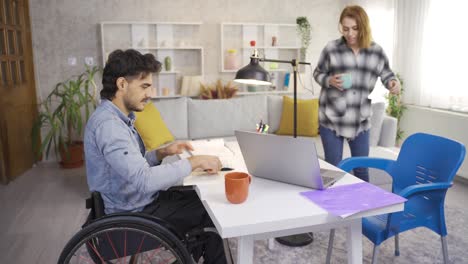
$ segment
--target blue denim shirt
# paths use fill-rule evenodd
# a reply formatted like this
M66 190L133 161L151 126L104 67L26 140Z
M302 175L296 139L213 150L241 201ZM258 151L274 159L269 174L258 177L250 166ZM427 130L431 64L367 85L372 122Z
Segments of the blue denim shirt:
M84 137L85 157L86 161L87 179L90 191L99 191L103 198L106 214L127 211L140 211L153 200L159 190L164 190L180 182L191 173L191 165L187 159L180 160L173 163L160 165L156 155L156 151L145 152L144 144L134 126L135 116L133 112L127 116L118 109L111 101L104 99L91 116L86 126Z

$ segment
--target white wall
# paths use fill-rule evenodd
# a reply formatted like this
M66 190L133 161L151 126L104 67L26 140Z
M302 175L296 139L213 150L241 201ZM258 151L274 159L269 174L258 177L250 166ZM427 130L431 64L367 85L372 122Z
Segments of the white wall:
M88 0L84 1L68 0L30 0L30 6L35 64L37 92L38 96L43 98L52 90L55 84L67 78L84 70L84 58L91 55L100 66L102 62L99 22L104 21L138 21L181 22L202 21L201 31L204 41L203 45L205 49L205 79L210 82L220 78L225 79L234 78L232 74L219 74L220 54L220 22L295 23L297 16L307 16L312 26L312 43L309 48L307 60L311 62L314 68L322 49L328 41L339 37L338 26L339 15L345 4L340 0L331 1L325 0L259 0L255 1L247 0L205 0L201 1L185 0ZM69 66L66 59L70 56L75 56L78 60L77 66Z
M439 110L409 105L401 120L401 127L404 132L405 137L418 132L424 132L450 138L458 141L468 146L468 114L458 113L443 110ZM468 164L465 157L465 161L457 174L462 177L468 180Z

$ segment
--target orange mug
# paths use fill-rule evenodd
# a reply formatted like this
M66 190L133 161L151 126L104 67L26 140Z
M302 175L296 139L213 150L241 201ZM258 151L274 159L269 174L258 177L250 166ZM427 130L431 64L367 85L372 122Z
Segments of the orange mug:
M225 174L225 190L226 196L229 202L237 204L244 202L247 198L248 194L249 186L251 182L251 178L249 174L242 172L232 172Z

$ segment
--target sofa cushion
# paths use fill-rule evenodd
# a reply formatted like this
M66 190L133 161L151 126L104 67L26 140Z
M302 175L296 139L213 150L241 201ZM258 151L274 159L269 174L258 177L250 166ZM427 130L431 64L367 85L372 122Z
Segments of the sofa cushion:
M302 136L318 136L318 129L319 125L318 120L318 99L297 99L297 135ZM283 110L279 127L278 131L275 132L280 135L293 135L294 102L293 98L287 96L283 96Z
M385 103L383 102L379 102L377 103L373 103L372 106L372 115L370 119L371 126L369 138L369 142L370 146L377 146L379 142L383 120L385 113Z
M268 124L267 101L266 96L243 96L243 97L228 99L201 100L188 98L188 121L189 135L190 139L233 136L235 130L241 130L254 131L257 123L261 120Z
M135 112L136 117L135 126L142 139L147 150L151 150L156 148L166 143L173 141L174 137L171 133L167 127L158 110L150 101L145 107L142 112Z
M162 117L167 126L172 133L176 139L188 139L188 127L187 104L187 98L185 97L174 99L162 99L154 102Z
M282 114L283 102L283 97L279 95L268 95L268 101L267 99L268 107L268 121L269 121L268 125L270 126L269 133L275 133L279 128L281 118ZM311 99L318 98L317 95L308 93L300 93L302 94L298 94L298 99Z

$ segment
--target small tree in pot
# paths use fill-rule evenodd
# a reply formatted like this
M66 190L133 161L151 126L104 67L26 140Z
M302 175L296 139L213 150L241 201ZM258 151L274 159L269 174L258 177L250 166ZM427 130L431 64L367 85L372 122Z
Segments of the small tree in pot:
M38 161L45 155L47 159L52 148L57 157L60 153L62 167L67 168L73 168L82 166L84 162L83 155L83 144L81 138L84 126L89 117L91 112L96 106L97 101L96 99L97 87L94 80L96 72L100 71L97 66L91 67L87 66L85 72L77 76L63 82L58 83L44 101L40 104L40 108L38 116L32 128L32 135L33 149ZM45 128L47 132L41 141L41 128Z
M403 95L404 89L404 81L399 74L396 74L396 76L399 81L401 85L401 89L399 94L395 95L396 94L390 94L386 95L386 98L388 102L388 105L386 110L387 114L397 119L397 129L396 142L399 146L403 137L404 133L400 126L400 121L402 116L406 109L406 107L403 103L401 99Z

